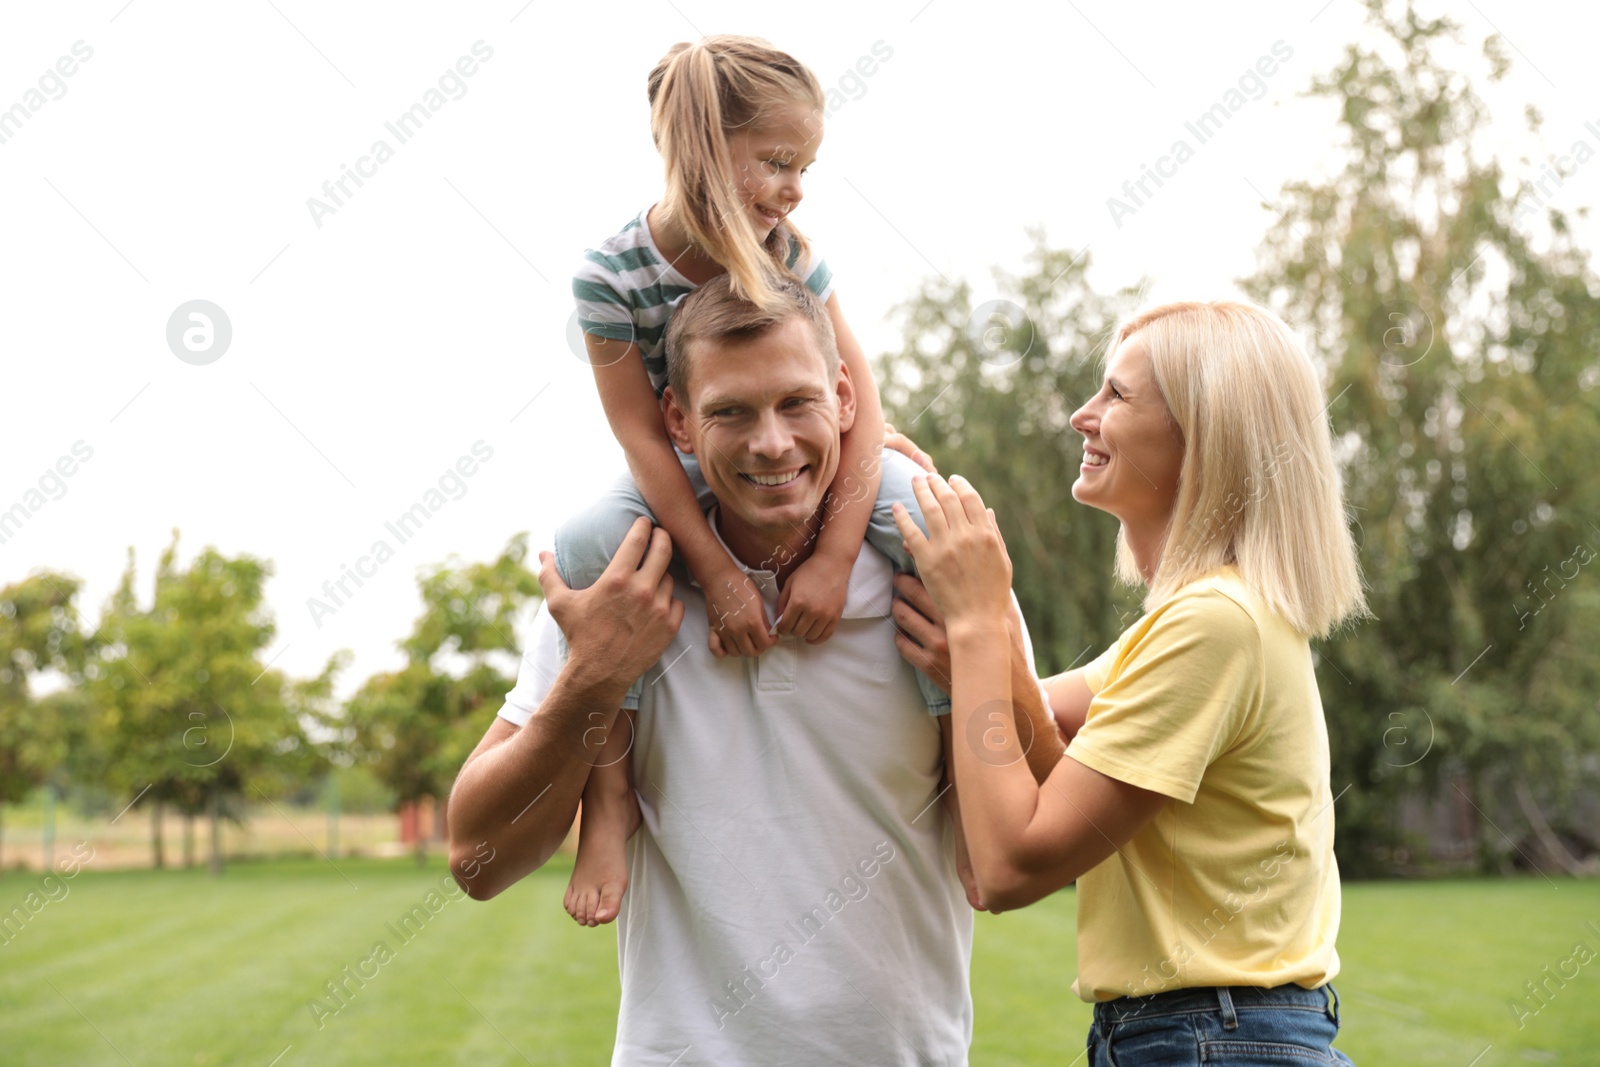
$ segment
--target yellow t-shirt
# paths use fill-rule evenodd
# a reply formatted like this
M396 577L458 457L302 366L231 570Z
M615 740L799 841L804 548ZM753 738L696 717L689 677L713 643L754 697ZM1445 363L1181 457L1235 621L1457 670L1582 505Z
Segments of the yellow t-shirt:
M1308 642L1257 599L1230 565L1186 586L1123 633L1085 672L1094 698L1067 755L1103 774L1174 799L1117 851L1078 880L1079 969L1073 992L1088 1002L1195 986L1296 984L1313 989L1337 976L1340 885L1333 849L1334 819L1326 728Z

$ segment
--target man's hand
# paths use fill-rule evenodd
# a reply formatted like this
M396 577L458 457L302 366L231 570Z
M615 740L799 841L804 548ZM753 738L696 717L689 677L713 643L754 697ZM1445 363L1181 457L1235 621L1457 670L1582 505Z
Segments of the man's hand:
M672 597L673 580L666 572L672 554L670 538L664 529L653 528L647 518L638 518L599 580L586 590L572 591L558 574L552 553L540 552L540 579L548 609L568 640L570 662L580 663L595 675L623 679L627 685L644 674L660 657L680 626L685 608L682 602Z
M895 642L903 658L949 695L951 688L951 665L948 638L943 618L921 581L913 575L902 573L893 578L897 595L892 606L892 614L897 630Z
M1052 712L1029 663L1022 636L1025 630L1019 608L1013 599L1006 617L1012 642L1012 691L1015 696L1019 736L1030 739L1026 745L1029 767L1041 784L1064 753L1065 747L1084 720L1092 695L1078 672L1061 676L1057 683L1072 690L1075 716L1070 727ZM895 640L902 657L949 694L951 690L951 661L948 635L943 618L919 578L902 573L893 579L897 595L891 610L898 631Z
M770 632L770 624L759 591L750 577L730 561L727 568L701 588L705 594L709 628L708 644L711 652L719 658L732 654L751 657L758 656L778 641Z
M819 550L798 566L785 583L778 603L779 621L775 631L780 634L794 634L814 645L824 642L833 635L843 611L848 588L848 577L853 567L854 557L847 562L837 561Z

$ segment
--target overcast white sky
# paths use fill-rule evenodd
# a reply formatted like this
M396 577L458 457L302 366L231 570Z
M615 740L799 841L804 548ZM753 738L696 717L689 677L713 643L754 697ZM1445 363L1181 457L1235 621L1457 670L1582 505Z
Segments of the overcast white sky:
M185 563L204 545L272 559L276 666L306 676L339 647L357 653L340 692L400 660L393 647L417 615L416 569L450 556L488 560L520 529L546 547L556 524L623 468L586 368L567 347L571 272L579 256L660 194L660 165L649 138L644 76L671 43L721 31L763 35L851 97L832 117L797 219L833 266L844 310L870 356L899 344L891 309L935 273L972 280L979 301L993 295L990 267L1021 268L1028 225L1043 226L1053 246L1091 247L1097 284L1107 288L1150 277L1152 299L1231 295L1271 217L1259 203L1286 182L1336 167L1332 111L1298 95L1360 31L1362 8L1353 0L1231 3L815 2L801 6L678 0L592 6L515 1L454 5L100 0L68 5L7 5L0 43L0 109L45 101L0 142L3 421L0 425L0 509L45 500L0 547L0 585L47 565L86 580L81 606L96 621L133 545L145 600L155 559L177 527ZM1446 5L1474 50L1496 26L1520 53L1505 99L1535 103L1546 114L1544 153L1565 152L1579 137L1600 148L1599 15L1591 8L1483 0ZM1161 155L1275 45L1291 53L1253 98L1136 214L1114 223L1105 201ZM201 298L222 307L233 327L229 349L208 366L181 362L166 343L167 322L180 305ZM383 525L411 507L478 442L493 453L418 535L402 545ZM320 628L305 602L383 538L397 554ZM405 144L386 129L481 42L489 57ZM382 138L395 154L318 226L306 203ZM1558 194L1564 207L1596 202L1598 161L1577 170ZM27 495L79 441L93 456L40 496ZM1505 107L1497 119L1510 155L1519 150L1520 108ZM850 73L875 47L893 54L864 79ZM81 40L71 77L48 77Z

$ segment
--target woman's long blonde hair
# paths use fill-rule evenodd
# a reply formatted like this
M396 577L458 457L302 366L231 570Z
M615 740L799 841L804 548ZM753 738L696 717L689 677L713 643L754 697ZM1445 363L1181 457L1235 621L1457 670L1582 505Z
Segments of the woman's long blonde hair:
M1354 544L1347 522L1322 389L1313 363L1289 327L1272 312L1251 304L1224 301L1171 303L1140 312L1117 328L1109 352L1137 332L1148 349L1155 380L1185 444L1178 490L1159 565L1148 581L1147 612L1190 582L1225 564L1236 564L1245 584L1297 631L1308 636L1326 636L1344 620L1368 614ZM1124 537L1118 536L1117 575L1132 584L1143 580Z
M779 110L799 104L816 110L818 135L825 95L809 68L759 38L722 34L673 46L650 72L648 84L652 134L665 163L666 193L660 205L665 216L727 270L734 293L762 307L773 307L778 301L770 280L785 269L788 251L784 231L798 241L802 263L810 245L788 219L762 242L739 195L727 135L741 129L761 129Z

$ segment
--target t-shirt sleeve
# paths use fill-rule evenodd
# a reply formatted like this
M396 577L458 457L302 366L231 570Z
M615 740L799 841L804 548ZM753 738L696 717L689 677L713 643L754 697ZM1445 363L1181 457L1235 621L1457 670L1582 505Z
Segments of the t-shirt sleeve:
M535 618L527 650L520 659L517 682L497 714L518 727L525 725L548 694L561 668L560 631L545 605L541 604Z
M1262 702L1263 658L1256 622L1244 608L1221 592L1206 590L1175 598L1120 641L1114 665L1096 691L1084 723L1066 753L1087 766L1115 779L1192 804L1206 769L1233 744Z
M814 244L809 243L807 254L802 257L799 242L792 237L789 241L789 252L786 263L790 270L803 280L805 285L822 303L826 303L834 290L833 277L830 269L818 252Z
M1098 693L1104 686L1121 646L1120 637L1084 668L1083 679L1092 693Z
M591 250L587 252L573 278L572 286L577 308L577 323L581 332L606 338L631 342L636 338L630 303L626 295L618 290L618 277L601 262L603 254Z

